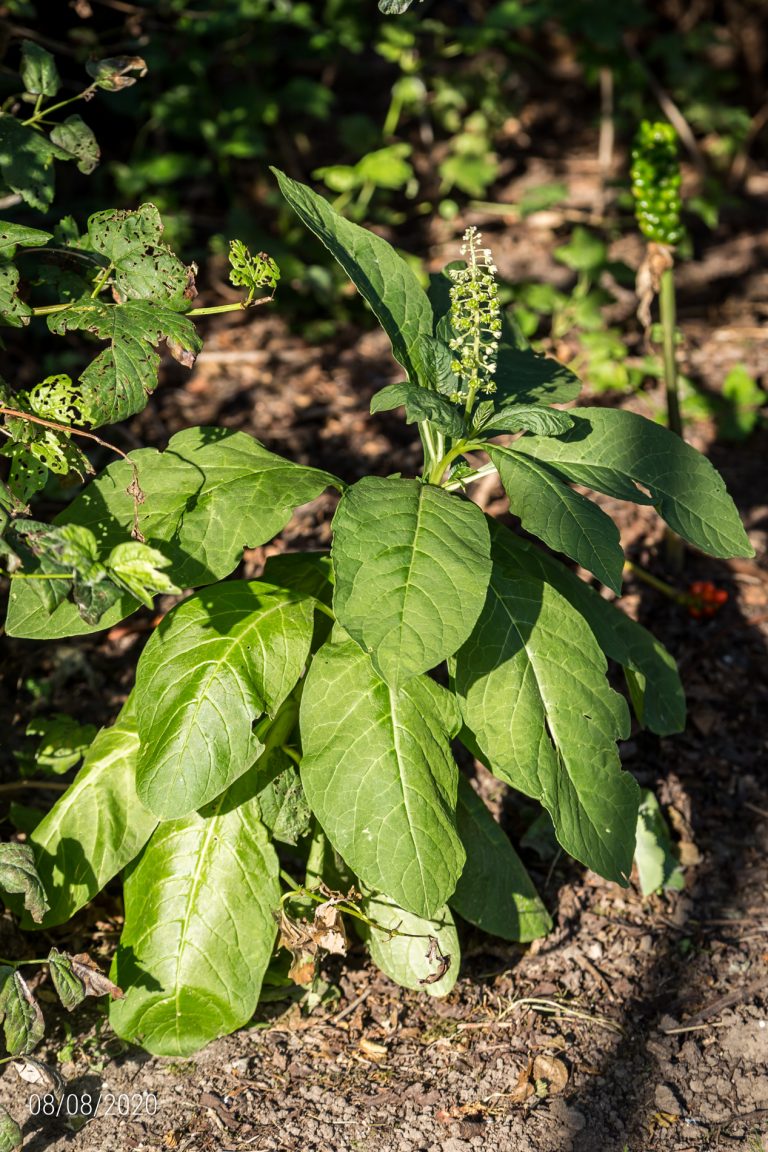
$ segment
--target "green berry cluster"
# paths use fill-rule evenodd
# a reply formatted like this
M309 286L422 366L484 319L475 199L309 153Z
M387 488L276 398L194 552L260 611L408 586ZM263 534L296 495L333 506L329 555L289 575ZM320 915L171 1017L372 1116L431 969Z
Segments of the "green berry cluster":
M496 369L496 359L502 327L495 266L489 249L480 247L482 234L472 225L465 232L461 253L468 258L466 268L459 270L451 270L448 274L453 282L450 290L451 304L451 324L454 334L449 346L453 354L452 369L461 381L461 389L450 397L456 403L464 402L470 410L478 392L492 394L496 389L493 379Z
M674 128L668 123L643 121L640 125L632 152L631 180L638 226L645 237L658 243L673 246L679 243L684 234L680 219L682 203L680 191L681 179L677 155L677 138Z

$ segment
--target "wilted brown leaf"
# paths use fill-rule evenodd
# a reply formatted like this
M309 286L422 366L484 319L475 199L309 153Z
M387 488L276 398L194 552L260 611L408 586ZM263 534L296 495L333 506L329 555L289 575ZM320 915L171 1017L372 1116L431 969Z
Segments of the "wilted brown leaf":
M549 1094L554 1094L562 1092L568 1083L568 1069L562 1060L553 1056L543 1054L536 1056L533 1062L533 1078L535 1082L542 1082L546 1084Z
M426 959L431 963L437 963L437 970L418 982L423 985L436 983L446 974L450 967L451 961L450 955L441 953L437 938L429 936L429 948L426 954Z
M70 957L71 971L82 981L86 995L100 996L109 994L112 999L121 999L125 998L124 992L106 976L87 953L82 953Z
M530 1059L520 1072L515 1085L509 1093L505 1093L505 1097L512 1103L523 1103L534 1094L534 1086L531 1080L531 1076L533 1069L533 1061Z

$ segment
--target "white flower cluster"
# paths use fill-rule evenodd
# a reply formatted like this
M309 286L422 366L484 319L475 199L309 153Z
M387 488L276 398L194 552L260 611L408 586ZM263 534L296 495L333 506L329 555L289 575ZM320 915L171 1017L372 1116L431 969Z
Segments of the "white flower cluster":
M452 369L462 382L461 390L450 398L455 402L465 402L469 411L478 392L492 394L496 389L493 379L496 369L496 357L502 325L495 276L497 272L489 249L481 247L482 234L472 225L465 232L461 254L467 258L467 266L463 269L450 271L449 275L453 283L450 290L451 304L450 318L454 336L449 345L453 354Z

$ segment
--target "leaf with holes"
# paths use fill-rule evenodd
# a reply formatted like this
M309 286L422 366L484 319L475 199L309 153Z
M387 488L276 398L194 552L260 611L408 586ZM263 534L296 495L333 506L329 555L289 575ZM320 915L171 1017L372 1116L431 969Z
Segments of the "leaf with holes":
M48 318L49 327L56 335L81 329L109 342L109 347L99 354L80 376L82 395L90 413L93 427L118 422L142 410L156 385L160 358L155 348L164 340L177 360L188 354L192 362L182 361L190 367L203 344L191 321L179 312L148 300L133 299L121 304L109 304L95 300L69 308Z
M194 266L185 266L161 240L163 226L159 211L153 204L144 204L134 211L108 210L91 215L88 222L88 234L94 249L107 259L113 275L113 291L119 302L135 299L152 301L179 312L187 311L196 293L194 282Z
M52 128L50 134L50 140L71 154L76 160L78 170L84 174L90 174L98 165L100 158L100 149L95 136L89 126L84 122L80 116L74 114Z

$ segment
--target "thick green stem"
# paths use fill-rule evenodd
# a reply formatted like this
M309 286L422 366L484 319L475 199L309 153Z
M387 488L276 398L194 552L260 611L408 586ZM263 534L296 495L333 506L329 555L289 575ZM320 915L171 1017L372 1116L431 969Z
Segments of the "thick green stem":
M660 287L660 314L662 329L664 374L667 405L667 419L669 429L682 438L683 428L678 387L676 355L676 303L674 277L674 267L669 267L662 273ZM673 572L678 573L682 571L684 559L684 546L680 537L668 529L666 533L666 552L667 560Z
M660 287L660 314L663 337L663 358L667 405L668 425L670 430L682 437L683 430L678 387L675 341L676 337L676 303L674 277L674 268L668 268L662 273Z

